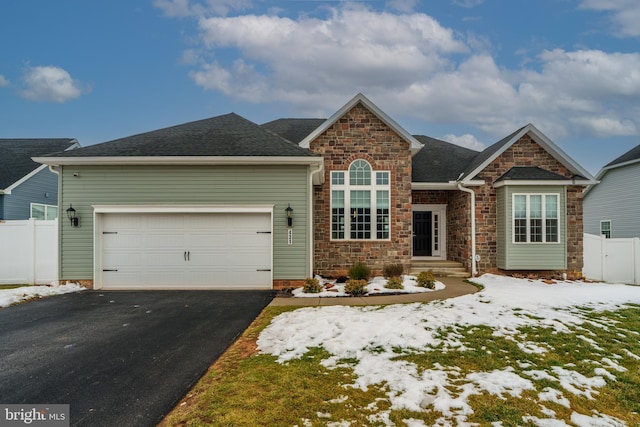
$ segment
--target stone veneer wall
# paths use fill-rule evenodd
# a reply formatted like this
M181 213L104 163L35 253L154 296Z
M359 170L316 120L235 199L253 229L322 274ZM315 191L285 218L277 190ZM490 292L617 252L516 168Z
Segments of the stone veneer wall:
M493 183L513 166L536 166L571 179L573 174L526 134L485 168L476 179L484 180L487 184L480 187L472 187L476 194L476 253L482 257L478 267L480 273L485 272L498 271L497 266L496 246L497 224L496 191L493 187ZM567 186L567 193L567 270L570 272L574 270L581 271L583 262L583 232L582 187L576 186Z
M466 193L456 190L415 190L412 194L412 198L413 204L447 204L446 217L447 222L446 251L446 259L454 261L461 262L465 267L469 268L470 246L470 196Z
M309 149L324 156L325 174L325 183L314 189L314 273L330 276L343 274L356 262L363 261L375 270L381 270L384 264L401 263L408 269L411 261L412 229L411 194L411 159L410 144L359 103L311 143ZM391 198L390 203L390 241L366 240L331 240L330 185L330 172L337 170L347 171L350 164L357 159L364 159L370 163L374 171L390 171Z

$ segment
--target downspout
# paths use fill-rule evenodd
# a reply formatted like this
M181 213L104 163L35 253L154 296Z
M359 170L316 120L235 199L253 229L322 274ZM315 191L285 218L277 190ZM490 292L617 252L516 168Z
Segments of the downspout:
M57 281L59 285L61 283L62 261L62 222L60 216L61 212L62 192L62 186L61 177L59 169L57 169L52 165L48 166L49 171L57 175L58 177L58 215L57 246L58 254L57 259L58 267Z
M308 215L309 221L308 225L309 229L309 277L313 277L314 265L314 226L313 222L314 218L314 212L313 207L314 201L313 192L314 184L313 184L315 176L324 173L324 166L323 161L318 163L315 167L311 166L311 172L309 175L309 198Z
M470 194L471 200L471 251L472 278L477 275L476 260L476 232L475 209L475 192L472 190L463 186L459 181L457 185L459 190Z

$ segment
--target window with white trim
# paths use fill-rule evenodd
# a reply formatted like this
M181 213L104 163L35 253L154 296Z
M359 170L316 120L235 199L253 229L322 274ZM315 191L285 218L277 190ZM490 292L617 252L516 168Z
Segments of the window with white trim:
M600 222L600 235L604 235L607 239L611 238L611 220L603 220L601 221Z
M52 220L57 218L58 214L58 207L53 205L49 205L34 203L30 203L30 218L41 220Z
M348 171L331 171L331 240L382 240L389 239L390 233L390 173L386 171L373 171L370 164L366 160L358 159L350 164Z
M513 194L513 243L559 243L559 194Z

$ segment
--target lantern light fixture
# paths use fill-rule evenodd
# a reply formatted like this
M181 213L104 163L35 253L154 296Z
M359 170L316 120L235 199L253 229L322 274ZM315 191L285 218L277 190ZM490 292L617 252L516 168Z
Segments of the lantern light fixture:
M288 206L285 210L287 219L287 223L288 227L292 227L292 223L293 217L292 218L293 208L292 209L289 203Z
M76 215L76 211L70 203L70 207L66 209L67 216L70 221L72 227L78 227L79 225L79 217L78 219Z

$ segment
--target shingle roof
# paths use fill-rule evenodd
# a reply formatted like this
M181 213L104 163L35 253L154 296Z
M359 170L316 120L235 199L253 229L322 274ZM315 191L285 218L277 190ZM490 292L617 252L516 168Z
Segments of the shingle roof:
M281 136L285 138L293 143L297 144L327 120L325 119L286 118L282 118L261 125L262 128Z
M640 144L632 149L620 156L604 166L606 168L620 164L630 162L636 160L640 160Z
M479 152L447 142L426 136L420 135L414 135L415 138L425 146L418 153L413 156L412 163L412 182L443 182L456 181L472 160L478 156Z
M490 158L504 146L512 140L514 136L524 129L524 126L511 134L507 136L501 140L491 145L477 155L477 157L471 162L467 166L464 171L464 178L471 173L477 168Z
M539 167L517 166L510 169L495 181L510 180L570 180L564 176L545 170Z
M58 138L44 139L41 138L37 139L0 139L0 189L5 189L18 181L42 165L31 160L31 158L56 152L60 152L68 149L77 143L76 139L68 138Z
M234 113L228 114L122 138L78 149L61 156L57 155L51 157L114 157L193 156L318 156L314 153L291 143L285 139Z

